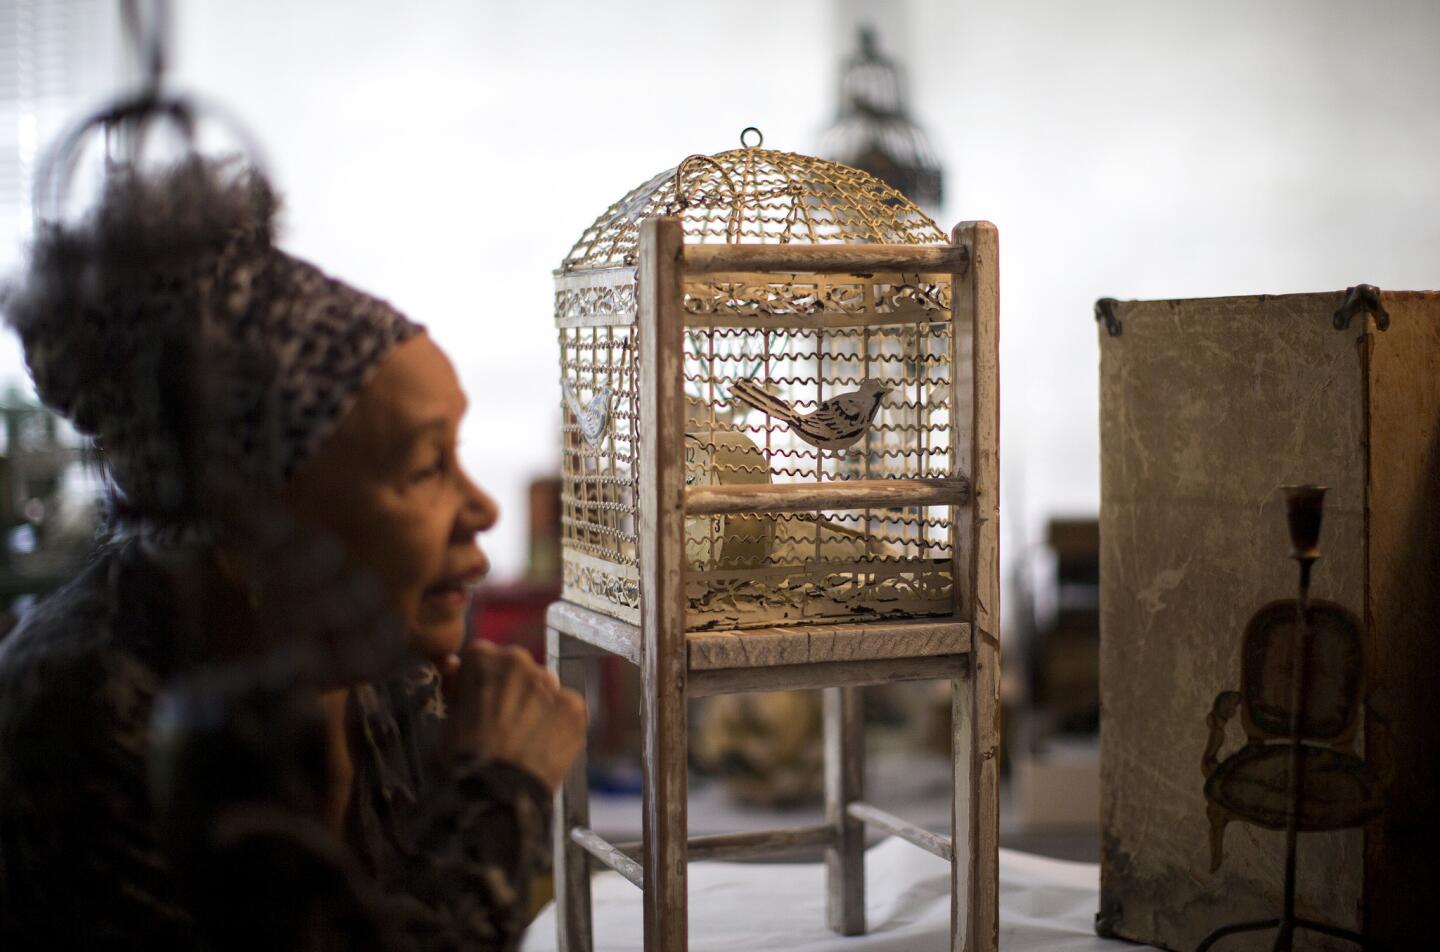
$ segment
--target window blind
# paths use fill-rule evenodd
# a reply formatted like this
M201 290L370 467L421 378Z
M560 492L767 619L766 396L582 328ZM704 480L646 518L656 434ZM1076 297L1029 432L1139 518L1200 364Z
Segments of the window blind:
M116 19L112 4L96 0L0 0L0 273L9 273L17 264L32 227L31 187L37 163L53 139L85 110L114 90L117 65L115 54Z

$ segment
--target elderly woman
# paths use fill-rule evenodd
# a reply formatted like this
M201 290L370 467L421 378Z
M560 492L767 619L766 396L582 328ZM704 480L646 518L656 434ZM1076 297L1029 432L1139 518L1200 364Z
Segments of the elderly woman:
M115 174L88 220L38 235L27 275L3 299L42 398L100 446L115 502L108 538L78 579L40 603L0 645L0 948L104 948L323 947L513 949L524 926L529 881L543 857L548 802L583 741L583 702L522 653L478 644L462 649L467 590L488 568L475 536L495 523L496 507L460 467L456 440L467 403L451 364L425 331L392 308L272 246L273 195L260 176L194 159L163 175Z

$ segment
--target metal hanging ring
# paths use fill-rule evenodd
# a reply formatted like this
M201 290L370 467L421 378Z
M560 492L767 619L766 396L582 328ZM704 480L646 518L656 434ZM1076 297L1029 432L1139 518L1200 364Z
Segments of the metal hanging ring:
M763 133L757 127L749 126L742 130L740 137L740 141L743 148L760 148L763 144ZM747 142L747 135L754 132L755 138L754 144Z
M33 212L37 226L47 220L56 221L63 215L71 184L78 167L84 143L91 134L99 131L105 139L108 153L111 137L117 132L129 133L132 145L130 163L141 162L148 133L155 124L168 124L179 132L188 152L195 153L199 120L212 117L237 143L248 165L265 177L267 163L258 142L243 124L215 104L199 102L190 97L157 95L147 91L136 95L115 100L78 122L59 138L41 160L33 185Z
M215 118L239 146L250 166L263 176L266 162L256 140L240 122L218 107L185 96L165 94L161 89L168 61L171 18L171 0L121 0L122 25L136 61L142 64L145 74L139 92L113 100L66 130L43 156L33 183L33 212L37 225L48 219L58 220L64 213L65 203L88 136L98 131L102 137L106 170L121 162L113 157L117 138L129 164L138 165L144 156L147 139L154 126L167 126L177 132L188 154L196 152L199 120L205 117Z

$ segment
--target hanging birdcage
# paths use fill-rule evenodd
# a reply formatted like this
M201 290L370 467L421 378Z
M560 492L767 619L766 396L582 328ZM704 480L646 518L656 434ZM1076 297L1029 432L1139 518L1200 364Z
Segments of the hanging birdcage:
M820 152L828 158L865 171L888 183L924 208L939 208L944 194L942 168L925 130L911 117L900 66L880 52L874 29L860 29L857 50L846 62L840 75L839 106L836 118L821 136Z
M683 283L685 430L683 444L686 486L723 488L895 480L945 482L962 473L953 437L956 344L962 359L958 372L968 379L968 342L952 339L949 273L868 273L722 272L687 276ZM654 216L676 215L687 246L713 244L948 246L948 237L908 199L867 173L815 158L756 147L691 158L653 177L610 207L585 231L556 272L556 312L566 404L563 500L565 598L635 624L640 612L637 455L641 396L637 378L637 259L641 221ZM908 501L864 509L689 514L685 527L687 627L732 629L801 622L951 615L954 555L949 507ZM832 412L837 401L862 405L845 433L813 432L814 414Z

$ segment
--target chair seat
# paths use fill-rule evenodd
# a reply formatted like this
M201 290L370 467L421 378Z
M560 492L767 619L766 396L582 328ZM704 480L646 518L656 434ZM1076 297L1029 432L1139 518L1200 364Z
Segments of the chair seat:
M1322 831L1362 826L1377 816L1381 808L1381 785L1375 773L1359 758L1349 752L1302 744L1300 758L1303 792L1298 828L1304 831ZM1290 815L1289 776L1293 745L1286 743L1249 744L1219 764L1204 786L1207 799L1237 817L1270 829L1283 829Z

